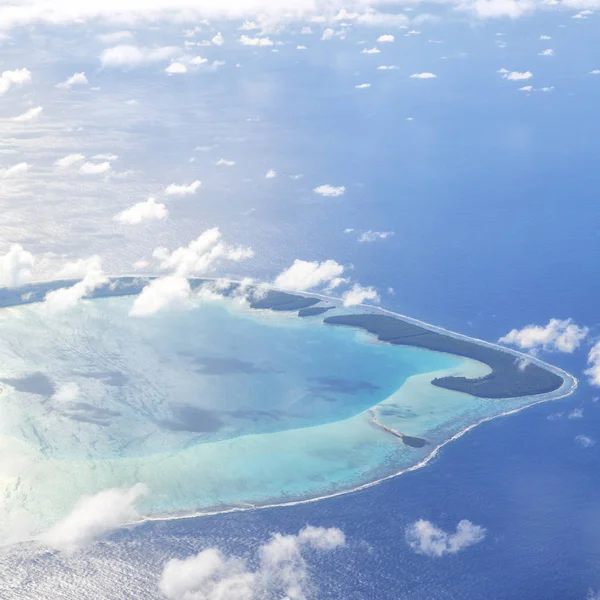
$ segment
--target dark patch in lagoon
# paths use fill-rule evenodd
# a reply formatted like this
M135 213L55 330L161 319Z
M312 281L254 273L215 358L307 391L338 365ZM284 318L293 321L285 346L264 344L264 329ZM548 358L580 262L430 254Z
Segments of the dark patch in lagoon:
M199 364L201 368L196 371L204 375L219 375L242 374L252 374L273 372L273 369L265 368L250 362L235 358L221 357L194 357L193 362Z
M313 379L319 385L310 387L309 391L316 394L329 393L355 394L363 392L368 392L373 393L379 390L380 387L369 382L365 381L355 381L347 379L335 377L318 377Z
M215 433L222 427L223 423L214 411L186 405L180 405L173 408L174 415L174 419L164 420L159 421L158 424L172 431L188 431L198 433Z
M36 372L20 378L8 378L1 380L5 383L11 386L16 390L20 392L40 395L48 397L52 396L56 390L55 386L51 379L46 375L40 372Z
M421 448L428 444L428 443L425 439L401 434L401 439L404 444L411 447L417 448Z

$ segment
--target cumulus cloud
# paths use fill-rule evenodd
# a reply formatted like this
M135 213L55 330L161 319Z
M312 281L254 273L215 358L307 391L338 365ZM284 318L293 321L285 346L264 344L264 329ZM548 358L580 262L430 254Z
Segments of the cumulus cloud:
M153 257L159 261L159 269L164 270L171 270L180 275L185 276L193 274L202 274L211 271L218 262L225 261L231 261L236 262L252 258L254 254L253 250L248 247L236 246L223 241L219 228L215 227L204 231L200 236L191 242L188 246L182 247L170 252L164 247L157 248L153 253Z
M42 308L51 313L63 312L75 306L84 298L88 296L96 289L106 284L109 280L103 272L100 257L96 255L86 259L80 259L76 261L68 263L57 273L57 278L61 278L68 279L82 277L82 279L71 287L61 288L48 292L45 296Z
M123 211L115 215L114 219L118 222L124 224L138 224L144 221L159 220L165 219L169 214L164 204L156 202L155 198L149 197L147 201L138 203Z
M17 122L25 122L34 120L41 114L44 109L40 105L27 111L17 116L12 118L11 120Z
M335 197L342 196L346 190L345 186L340 186L336 187L329 184L326 184L315 187L313 191L318 194L327 197Z
M326 260L322 262L314 261L313 262L296 259L292 265L277 276L274 283L278 288L300 291L305 291L325 285L330 289L336 287L344 281L340 278L344 272L344 266L333 260Z
M215 165L220 166L226 166L228 167L235 166L236 162L232 160L224 159L226 158L222 158L215 162Z
M28 172L31 166L26 162L21 162L5 169L0 169L0 176L6 179L18 177Z
M356 89L366 89L371 87L371 84L369 83L363 83L355 86Z
M79 172L84 175L97 175L105 173L111 170L111 164L107 161L98 163L86 162L79 167Z
M367 301L377 303L380 301L380 297L377 291L371 286L364 287L357 283L355 283L350 290L346 291L342 296L344 306L353 306L361 304Z
M510 81L518 81L527 80L534 76L530 71L522 72L513 71L511 72L503 72L503 78L504 78Z
M585 373L589 378L590 383L595 386L600 387L600 341L596 342L589 352L587 361L589 366Z
M187 306L191 293L191 288L189 282L185 276L175 274L155 279L150 282L135 299L129 314L132 316L146 316L151 315L168 308Z
M54 163L54 165L60 168L67 168L81 162L85 160L85 155L78 153L74 153L58 159Z
M551 319L546 326L528 325L520 330L514 329L499 339L499 343L512 345L524 350L536 351L541 350L571 353L579 347L582 340L588 335L589 331L588 327L579 327L570 319L563 320L557 319Z
M417 553L433 557L440 557L446 554L453 554L480 542L485 538L486 530L482 527L475 525L467 520L461 520L458 524L455 533L447 533L427 520L418 520L406 529L406 539L410 547Z
M89 82L84 72L75 73L63 82L59 83L54 87L61 89L70 89L74 86L88 85Z
M34 258L32 254L24 249L20 244L12 244L6 254L0 254L0 287L16 287L31 280L31 270L34 264Z
M211 41L214 45L221 46L225 43L225 41L223 35L219 31L212 39Z
M0 96L6 94L13 86L22 85L31 82L31 72L25 68L14 70L5 70L0 76Z
M575 436L575 442L580 446L584 448L589 448L595 445L596 442L595 439L590 436L582 434Z
M394 235L394 231L386 231L382 232L378 231L368 230L360 235L358 239L359 243L367 243L385 239Z
M382 70L380 71L389 70L397 70L400 68L396 65L382 65L377 67L377 70Z
M52 548L69 553L74 552L101 537L137 519L138 515L135 505L141 497L148 493L147 487L139 483L129 488L113 488L102 491L95 495L82 497L76 504L71 513L38 538L41 543Z
M410 78L417 79L434 79L438 76L434 74L429 72L423 72L421 73L415 73L411 75L410 74Z
M395 38L394 35L388 34L384 34L380 36L375 40L379 43L389 43L394 42Z
M554 50L549 48L544 50L539 53L540 56L553 56L554 54Z
M162 593L168 600L256 600L267 597L273 597L298 600L307 600L312 588L308 566L302 551L308 548L321 552L331 551L345 546L345 536L340 529L307 526L296 535L274 534L270 540L258 548L255 569L250 569L243 560L225 555L218 548L209 548L185 559L171 559L164 567L159 586Z
M265 179L272 179L276 177L277 176L277 172L276 171L271 169L272 170L267 171L266 176L265 174Z
M182 196L195 194L200 188L202 184L200 180L196 180L189 184L170 184L165 190L165 194L167 195Z
M131 31L127 30L122 30L98 35L97 39L104 44L110 45L111 44L116 44L121 41L132 39L133 35Z
M135 45L119 45L105 49L102 53L100 58L101 62L104 67L130 68L146 64L150 64L168 60L179 52L178 48L167 46L151 48L134 46Z
M58 386L51 398L52 402L60 405L72 403L78 399L80 394L80 389L76 382L68 382Z
M365 48L360 52L363 54L379 54L381 51L376 47L369 49Z
M246 35L242 35L239 39L240 43L246 46L261 46L265 47L274 45L271 39L267 37L250 37Z
M179 62L172 62L165 70L166 73L171 74L184 74L188 72L187 68L183 63Z

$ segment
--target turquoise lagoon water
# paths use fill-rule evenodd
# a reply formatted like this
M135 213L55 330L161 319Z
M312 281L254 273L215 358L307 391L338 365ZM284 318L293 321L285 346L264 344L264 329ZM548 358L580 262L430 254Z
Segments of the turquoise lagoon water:
M24 523L34 532L64 516L80 496L108 488L144 482L150 490L141 507L145 516L179 514L308 499L347 490L397 472L421 461L435 446L476 421L531 403L533 399L487 400L433 387L430 380L441 374L461 374L477 377L490 371L488 367L474 361L424 350L379 343L362 331L324 325L321 317L301 319L294 314L252 310L230 300L206 302L193 310L171 311L144 318L128 317L132 296L91 300L63 314L47 314L37 303L0 309L0 523ZM396 437L373 424L372 416L407 435L425 438L428 444L422 448L407 447Z

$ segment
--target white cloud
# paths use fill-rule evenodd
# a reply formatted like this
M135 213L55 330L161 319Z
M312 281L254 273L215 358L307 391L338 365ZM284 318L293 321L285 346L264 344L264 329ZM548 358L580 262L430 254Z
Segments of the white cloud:
M360 235L358 241L362 243L369 242L373 242L381 239L381 240L385 239L394 235L394 232L390 231L381 232L379 231L368 230Z
M141 47L130 45L119 45L103 50L100 61L104 67L120 67L129 68L145 64L149 64L168 60L180 51L175 47L171 47L167 46L151 48Z
M533 91L533 86L529 85L528 86L524 86L519 88L519 91L523 91L524 92L529 93Z
M70 287L57 289L46 294L43 305L43 309L51 313L61 312L73 307L99 287L106 284L109 280L103 272L100 257L96 255L86 259L80 259L76 261L68 263L57 273L56 277L59 278L69 279L79 277L83 277L80 281Z
M148 492L147 487L139 483L129 488L115 488L104 490L93 496L84 496L76 504L70 514L37 539L42 543L50 547L69 553L74 552L106 534L119 528L135 520L138 516L135 506L136 502Z
M18 177L28 172L31 166L25 162L21 162L5 169L0 169L0 176L3 178L9 178Z
M329 40L333 38L335 34L334 30L330 28L326 28L323 32L321 38L321 40Z
M13 85L22 85L31 82L31 72L25 68L14 70L5 70L0 76L0 96L4 95L10 90Z
M274 45L271 39L267 37L250 37L243 34L239 39L240 43L246 46L261 46L265 47Z
M438 76L434 74L429 72L424 72L422 73L417 73L410 75L410 78L417 79L434 79Z
M22 114L12 118L11 120L17 122L25 122L34 120L41 114L44 109L40 106L38 106L29 110Z
M276 171L271 169L272 170L267 171L266 176L265 174L265 179L272 179L276 177L277 176L277 172Z
M59 405L62 405L71 403L78 399L80 394L80 389L76 382L68 382L67 383L61 384L52 396L51 401Z
M154 198L150 197L147 201L138 203L123 211L117 214L114 218L117 222L124 224L137 224L144 221L159 220L165 219L169 214L164 204L156 202Z
M371 84L369 83L363 83L355 86L356 89L366 89L371 87Z
M296 49L299 50L306 50L307 48L307 47L303 45L300 45L296 46Z
M305 35L309 35L313 34L313 31L311 27L309 26L303 26L300 31L301 34Z
M539 53L540 56L553 56L554 54L554 50L549 48L549 49L544 50Z
M188 69L185 65L179 62L172 62L165 70L166 73L171 74L182 74L187 73Z
M118 155L111 153L100 153L102 154L97 154L93 156L92 157L93 160L108 161L114 161L118 159L119 157Z
M543 41L547 41L552 39L551 36L547 35L541 35L539 38L539 40Z
M430 522L425 520L418 520L406 529L406 538L410 547L417 553L433 557L440 557L446 554L453 554L470 546L480 542L484 539L486 530L466 520L460 520L455 533L447 533Z
M307 526L296 535L274 534L269 541L258 547L255 569L251 571L243 560L225 555L217 548L209 548L185 559L171 559L164 567L159 586L163 595L169 600L257 600L268 597L276 597L285 600L307 600L311 586L309 568L302 552L306 547L319 552L331 551L345 546L345 536L340 529Z
M345 186L338 186L338 187L327 184L326 184L315 187L313 191L318 194L327 197L338 197L344 194L346 189Z
M187 306L191 293L191 289L188 281L185 276L175 274L155 279L150 282L135 299L129 314L132 316L146 316L154 314L167 308L180 307Z
M206 273L213 269L216 263L220 261L230 261L237 262L251 258L255 255L251 248L232 245L223 241L220 229L216 227L204 231L200 236L191 242L188 246L181 247L170 253L165 247L157 248L153 253L153 257L160 262L160 270L172 270L180 275L187 276L193 274L201 274Z
M220 31L211 40L214 45L221 46L225 43L225 41Z
M589 72L591 73L588 74L595 75L600 75L600 69L596 69Z
M579 408L575 408L567 415L567 419L573 420L575 419L579 419L583 418L583 409Z
M529 325L520 330L514 329L499 339L499 343L512 345L524 350L536 351L540 349L547 351L553 351L571 353L579 347L582 340L588 335L589 329L585 327L579 327L570 319L563 320L557 319L551 319L546 326Z
M232 160L224 159L226 158L222 158L215 162L215 165L220 166L226 166L230 167L231 166L235 166L236 162Z
M386 70L397 70L400 68L396 65L382 65L377 67L377 70L385 71Z
M575 437L575 442L579 445L584 448L589 448L595 445L596 442L595 439L590 436L581 434Z
M200 180L196 180L189 184L170 184L165 190L165 194L168 195L182 196L195 194L200 188L202 184Z
M97 35L97 39L104 44L116 44L121 41L132 39L133 35L131 31L125 30L121 30L104 34Z
M58 159L54 162L54 165L60 168L66 168L74 165L80 162L85 160L85 155L78 153L74 153L65 156L65 157Z
M329 288L337 286L341 281L340 277L344 272L344 267L333 260L327 260L322 262L314 261L313 262L296 259L292 265L277 276L274 283L276 287L290 290L305 291L327 284Z
M16 287L31 280L31 269L34 264L34 258L32 254L24 249L20 244L12 244L6 254L0 256L0 287Z
M97 175L105 173L111 170L111 164L107 161L98 163L86 162L79 167L79 172L84 175Z
M378 54L381 52L378 48L374 47L375 48L368 49L364 48L361 52L363 54Z
M514 72L504 72L503 77L504 78L510 81L519 81L526 80L530 79L533 75L530 71L522 72L512 71Z
M88 85L89 82L84 72L78 72L80 73L75 73L71 76L65 81L57 84L55 87L62 89L70 89L74 86L81 85Z
M587 361L589 366L585 373L589 378L590 384L597 387L600 387L600 341L596 342L589 352Z
M346 291L342 296L344 306L353 306L361 304L366 301L370 301L376 303L380 302L380 296L374 288L370 286L364 287L357 283L355 283L350 290Z
M375 40L379 43L390 43L395 41L395 39L394 35L388 34L384 34Z
M199 65L204 64L208 62L208 59L204 58L200 56L195 56L190 60L190 64L195 65Z

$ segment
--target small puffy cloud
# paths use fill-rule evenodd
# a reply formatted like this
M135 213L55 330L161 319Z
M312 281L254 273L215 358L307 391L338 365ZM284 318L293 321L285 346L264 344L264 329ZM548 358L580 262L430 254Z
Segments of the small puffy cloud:
M589 381L592 386L600 387L600 342L596 342L589 352L587 361L589 366L585 373L589 377Z
M0 176L6 179L18 177L23 175L28 172L31 166L26 162L22 162L14 165L5 169L0 169Z
M47 293L44 300L43 309L51 313L61 312L69 309L75 306L84 298L88 296L96 289L106 284L109 280L103 272L101 264L101 260L99 256L95 255L87 259L82 259L66 264L57 274L57 278L62 278L69 279L77 277L83 277L80 281L70 287L57 289Z
M309 35L313 34L313 31L311 27L309 26L305 26L301 28L300 33L304 35Z
M417 79L436 79L437 75L434 74L429 72L423 72L421 73L417 73L410 75L410 78Z
M596 442L595 439L590 436L581 434L575 437L575 442L580 446L584 448L589 448L595 445Z
M377 67L377 70L383 71L390 70L397 70L400 68L396 65L382 65Z
M350 290L348 290L342 295L343 305L347 307L362 304L367 301L377 303L380 301L380 297L377 291L373 287L369 286L364 287L357 283L355 283Z
M265 179L272 179L276 177L277 175L276 171L271 169L272 170L267 171L266 176L265 174Z
M212 39L211 41L214 45L221 46L225 43L225 41L223 35L219 31Z
M321 38L321 40L329 40L333 38L335 34L334 30L330 28L326 28L323 32Z
M395 39L394 35L388 34L384 34L375 40L379 43L390 43L395 41Z
M179 62L172 62L165 70L166 73L171 74L184 74L188 71L187 67L183 64Z
M224 159L226 158L222 158L215 162L215 165L220 166L226 166L228 167L235 166L236 162L232 160Z
M519 91L530 93L534 90L533 86L529 85L521 87L520 86Z
M80 389L76 382L67 382L59 386L54 393L51 398L52 402L60 405L69 404L75 402L79 397L80 393Z
M571 420L584 418L583 417L583 409L579 408L575 408L567 415L567 419Z
M74 552L101 537L137 519L138 515L135 506L138 500L148 492L147 487L140 483L128 488L115 488L104 490L93 496L84 496L76 504L71 513L38 538L39 542L49 547L69 553Z
M460 520L455 533L447 533L427 520L418 520L406 529L406 539L409 545L416 553L434 557L440 557L447 554L453 554L480 542L485 538L486 530L482 527L474 524L467 520Z
M303 45L299 45L295 48L298 50L306 50L307 48L307 47Z
M208 59L205 58L200 56L196 56L189 60L189 62L193 65L200 65L204 64L208 62Z
M547 35L541 35L539 38L539 40L543 41L547 41L552 39L551 36Z
M579 327L570 319L563 320L557 319L551 319L546 326L528 325L520 330L514 329L499 339L499 343L512 345L524 350L534 351L541 350L571 353L579 347L582 340L588 335L589 331L588 327Z
M165 190L165 194L169 196L182 196L195 194L200 188L202 184L200 180L196 180L189 184L170 184Z
M511 72L504 72L502 77L510 81L518 81L527 80L534 76L530 71L522 72L513 71Z
M79 172L84 175L97 175L105 173L111 170L111 164L107 161L98 163L86 162L79 167Z
M11 120L17 122L25 122L35 120L41 114L44 109L40 106L38 106L29 110L22 114L12 118Z
M371 87L371 84L369 83L363 83L355 86L356 89L366 89Z
M100 58L102 65L106 67L129 68L168 60L180 51L175 47L171 47L167 46L151 48L141 47L130 45L117 45L103 51Z
M164 204L156 202L154 198L150 197L147 201L138 203L123 211L117 214L114 218L117 222L124 224L138 224L144 221L160 220L164 219L168 216L168 212Z
M554 50L549 48L544 50L539 53L540 56L553 56L554 54Z
M237 262L254 257L253 249L247 247L235 246L223 241L219 228L215 227L204 231L199 237L194 240L187 246L178 248L172 252L163 247L155 249L152 256L159 261L161 270L171 270L180 275L202 274L211 271L218 261L230 261Z
M588 74L595 75L600 75L600 69L596 69L589 72L591 73Z
M338 197L343 195L346 190L345 186L333 186L329 184L326 184L315 187L313 191L318 194L327 197Z
M344 266L333 260L327 260L322 262L314 261L313 262L296 259L292 265L277 276L274 283L278 288L300 291L306 291L326 284L330 288L335 287L341 283L341 276L344 272Z
M267 37L250 37L243 34L239 39L240 43L246 46L260 46L265 47L274 45L271 39Z
M97 39L104 44L116 44L119 42L133 38L132 32L127 30L117 31L98 35Z
M70 89L74 86L88 85L89 82L84 72L75 73L71 76L65 81L57 84L55 87L61 89Z
M152 280L135 299L129 314L132 316L146 316L151 315L168 308L186 306L191 294L191 289L188 281L186 277L181 275L170 275Z
M272 538L258 548L254 570L250 569L243 560L225 555L218 548L209 548L185 559L172 559L167 562L163 570L159 586L161 592L167 600L252 600L269 597L300 600L305 600L311 588L310 573L303 551L308 548L320 552L328 552L345 546L345 536L340 529L307 526L296 535L273 534Z
M376 47L369 49L365 48L360 52L363 54L379 54L381 51Z
M74 153L58 159L54 162L54 165L60 168L67 168L74 165L79 163L85 160L85 155L78 153Z
M5 71L0 75L0 96L5 94L15 85L22 85L31 82L31 72L25 68Z
M383 240L394 235L394 231L386 231L382 232L378 231L368 230L360 235L358 239L359 243L365 243L374 242L378 240Z
M20 244L12 244L6 254L0 254L0 288L5 287L16 287L31 280L31 270L34 264L34 258L32 254L24 249Z

